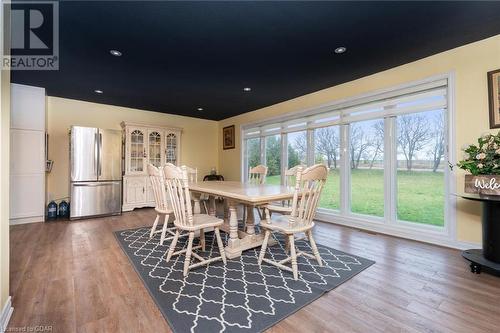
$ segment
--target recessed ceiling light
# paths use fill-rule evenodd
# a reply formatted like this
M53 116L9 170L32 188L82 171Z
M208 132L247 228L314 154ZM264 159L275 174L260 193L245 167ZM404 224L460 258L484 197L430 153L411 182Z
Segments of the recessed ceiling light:
M202 107L198 107L197 110L199 111L203 111L203 108Z
M251 88L249 87L244 87L243 90L245 92L250 92L251 90Z
M337 54L341 54L345 52L346 52L347 48L346 50L346 47L341 46L343 47L338 47L333 51Z
M122 56L122 53L120 51L116 50L110 50L110 54L114 56L118 56L116 57Z
M98 94L103 94L103 91L98 89L94 90L94 92Z

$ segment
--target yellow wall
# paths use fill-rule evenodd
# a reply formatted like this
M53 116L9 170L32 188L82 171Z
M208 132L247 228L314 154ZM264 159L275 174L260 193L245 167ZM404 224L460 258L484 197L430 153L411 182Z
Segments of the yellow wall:
M10 139L10 71L0 70L0 185L0 279L0 312L3 308L9 295L9 173ZM2 10L6 8L2 2L0 8L0 27L3 27L0 31L0 52L3 52L5 44L9 43L10 28L8 22L8 14Z
M156 112L148 112L141 110L54 97L47 97L49 148L49 158L54 161L53 168L47 179L47 191L51 199L56 199L68 196L69 184L69 143L68 130L71 125L89 126L110 129L121 129L120 124L123 121L137 122L161 126L171 126L183 128L181 143L181 163L198 168L200 175L208 174L212 167L218 167L217 149L218 139L218 125L216 121L205 120Z
M223 151L219 142L219 163L222 175L231 180L239 180L241 168L240 148L240 128L242 124L250 123L271 117L302 110L337 100L347 98L413 81L419 80L439 74L454 72L456 80L455 116L456 144L455 150L459 159L461 155L460 148L464 143L474 142L478 136L489 129L487 89L486 72L500 68L500 34L491 38L450 50L436 55L352 81L238 116L226 119L219 123L219 132L225 126L236 124L236 149ZM457 209L457 239L461 241L480 242L481 238L480 216L477 204L460 200ZM463 188L463 176L462 172L457 172L457 189Z

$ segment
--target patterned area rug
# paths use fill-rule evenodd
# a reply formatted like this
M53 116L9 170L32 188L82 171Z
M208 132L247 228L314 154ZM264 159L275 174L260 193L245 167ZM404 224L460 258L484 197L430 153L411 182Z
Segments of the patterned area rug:
M149 228L140 228L115 232L115 235L173 331L177 333L194 332L260 332L270 327L372 265L373 261L339 251L317 244L325 266L319 267L316 261L305 257L298 257L299 281L294 281L291 273L264 263L259 267L257 263L260 248L246 251L239 258L228 260L226 267L220 262L191 270L187 278L182 275L184 256L176 256L167 264L165 259L170 240L160 247L158 240L159 235L149 240ZM266 257L279 261L285 257L284 240L278 236L278 244L269 248ZM204 257L219 255L215 238L212 232L206 234L207 252L197 252ZM309 242L297 241L296 246L302 250L310 251ZM186 236L179 239L179 247L185 246ZM224 241L228 234L221 233Z

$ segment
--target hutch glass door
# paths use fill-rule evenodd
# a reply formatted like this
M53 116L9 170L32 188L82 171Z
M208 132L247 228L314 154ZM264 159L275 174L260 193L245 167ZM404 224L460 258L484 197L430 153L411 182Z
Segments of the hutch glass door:
M166 139L166 161L167 163L171 163L175 165L177 165L177 151L178 147L177 142L177 135L174 133L168 133Z
M144 133L140 130L132 130L130 138L130 172L144 172L144 160L145 156L144 139Z
M156 167L160 167L161 165L161 135L158 131L154 131L149 133L149 140L148 144L149 150L149 162Z

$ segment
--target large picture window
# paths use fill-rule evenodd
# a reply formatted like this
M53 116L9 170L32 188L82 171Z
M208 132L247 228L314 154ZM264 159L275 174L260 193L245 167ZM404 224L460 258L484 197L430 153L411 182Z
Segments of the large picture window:
M439 226L444 226L444 214L445 180L444 169L445 141L444 110L436 110L426 112L404 115L397 118L397 216L399 220Z
M314 136L315 150L314 155L315 159L315 163L320 163L324 164L328 167L329 171L326 185L320 199L319 207L327 209L340 210L340 133L339 126L327 126L329 127L318 128L314 130Z
M284 171L299 164L308 165L323 163L329 168L329 174L319 204L320 211L324 214L375 224L384 224L388 228L420 228L424 231L445 232L447 225L447 200L450 181L449 171L447 167L449 137L448 78L431 80L370 96L365 96L346 102L324 106L314 110L285 117L279 122L267 122L245 126L242 133L246 171L251 166L264 163L269 169L267 183L276 184L285 183Z
M352 123L349 127L349 153L351 196L350 204L352 213L384 217L384 119L376 119Z
M268 168L268 171L266 179L266 183L271 184L281 184L281 135L272 135L265 138L265 164Z
M298 165L307 165L307 135L306 131L301 131L297 132L287 133L287 168L291 168Z
M246 146L245 144L246 152L246 173L252 168L260 164L261 164L261 151L260 142L261 142L260 138L252 138L247 140L246 141Z

